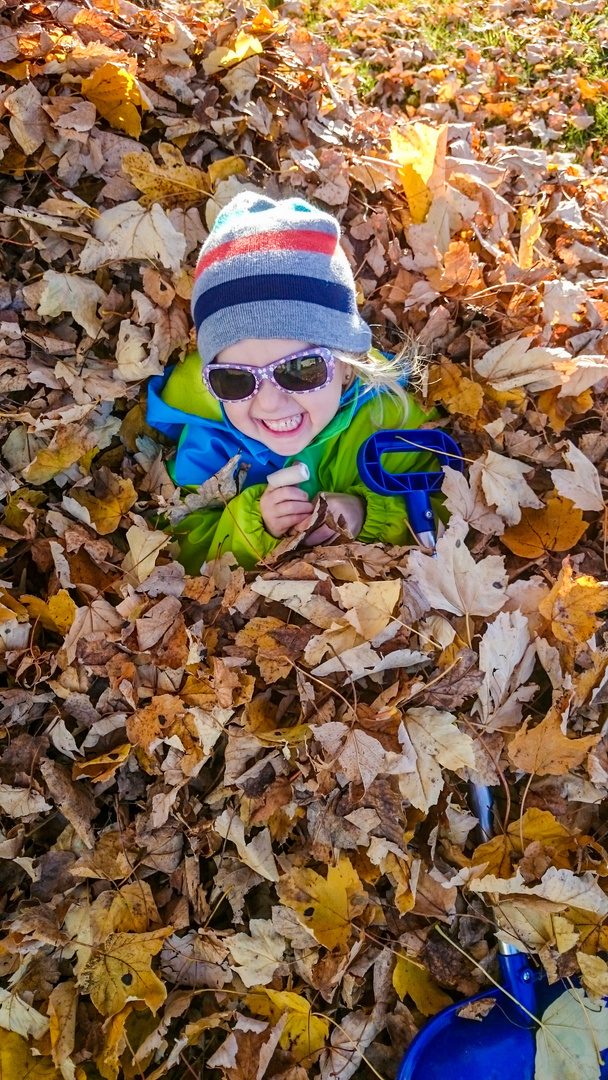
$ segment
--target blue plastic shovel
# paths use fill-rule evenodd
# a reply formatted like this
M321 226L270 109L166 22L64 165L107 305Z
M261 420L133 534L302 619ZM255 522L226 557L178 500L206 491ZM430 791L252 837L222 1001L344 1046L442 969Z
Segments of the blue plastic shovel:
M528 956L511 945L498 942L498 957L503 987L493 987L445 1009L426 1024L411 1043L399 1069L397 1080L534 1080L537 1022L551 1003L573 985L561 979L550 987L544 972L531 966ZM471 785L473 808L480 822L479 831L484 841L491 837L491 794L488 788ZM493 999L494 1005L483 1018L472 1020L459 1015L463 1008L480 999ZM604 1053L605 1063L597 1074L601 1080L608 1079L608 1056Z
M454 440L442 430L403 430L380 431L368 438L359 451L357 459L358 470L362 480L375 493L387 496L403 496L410 527L421 546L435 552L436 538L433 510L431 504L431 495L440 491L444 476L441 467L448 466L462 472L464 465L460 449ZM383 465L383 457L388 454L421 451L430 451L437 461L440 468L436 471L395 473L391 472Z
M508 1080L533 1080L535 1052L534 1019L537 1007L536 983L538 975L531 967L527 955L500 941L498 957L504 989L492 988L444 1010L426 1024L413 1041L401 1065L397 1080ZM492 834L492 800L489 788L470 785L472 808L479 820L478 832L481 842L489 840ZM495 1003L483 1020L473 1020L458 1016L463 1007L481 999L494 999Z

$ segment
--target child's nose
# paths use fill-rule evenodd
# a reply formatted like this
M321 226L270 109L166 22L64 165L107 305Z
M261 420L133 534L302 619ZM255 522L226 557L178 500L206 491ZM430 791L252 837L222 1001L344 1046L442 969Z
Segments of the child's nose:
M268 379L263 379L260 388L256 397L256 404L259 409L269 412L283 408L290 397L287 393Z

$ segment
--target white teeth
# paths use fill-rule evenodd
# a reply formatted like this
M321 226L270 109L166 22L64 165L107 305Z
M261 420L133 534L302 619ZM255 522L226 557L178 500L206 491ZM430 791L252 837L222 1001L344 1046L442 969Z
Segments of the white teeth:
M302 418L302 414L298 414L298 415L275 421L265 420L263 422L271 431L282 432L296 429L300 425Z

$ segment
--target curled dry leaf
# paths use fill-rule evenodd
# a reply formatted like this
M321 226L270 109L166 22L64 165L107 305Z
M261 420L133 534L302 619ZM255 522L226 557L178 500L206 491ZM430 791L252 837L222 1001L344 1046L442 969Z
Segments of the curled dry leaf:
M178 272L187 247L185 237L176 230L162 208L156 202L149 211L136 202L127 202L106 211L94 222L93 237L87 241L80 258L80 271L88 273L110 263L126 260L158 260L161 265L174 272Z
M562 470L552 470L550 475L560 496L570 500L579 510L588 511L604 511L604 502L597 470L587 456L569 441L569 450L564 453L564 458L572 467L572 471Z

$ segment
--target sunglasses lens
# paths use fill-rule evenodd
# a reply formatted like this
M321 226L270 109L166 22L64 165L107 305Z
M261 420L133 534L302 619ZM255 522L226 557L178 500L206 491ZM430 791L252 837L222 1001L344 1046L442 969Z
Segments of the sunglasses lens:
M252 373L230 368L226 365L211 365L208 369L208 378L213 391L219 399L226 401L236 401L244 399L252 395L255 389L255 379Z
M295 358L275 368L274 377L277 383L284 389L291 392L301 392L321 388L328 380L328 367L322 356L315 354L310 354L305 356Z

